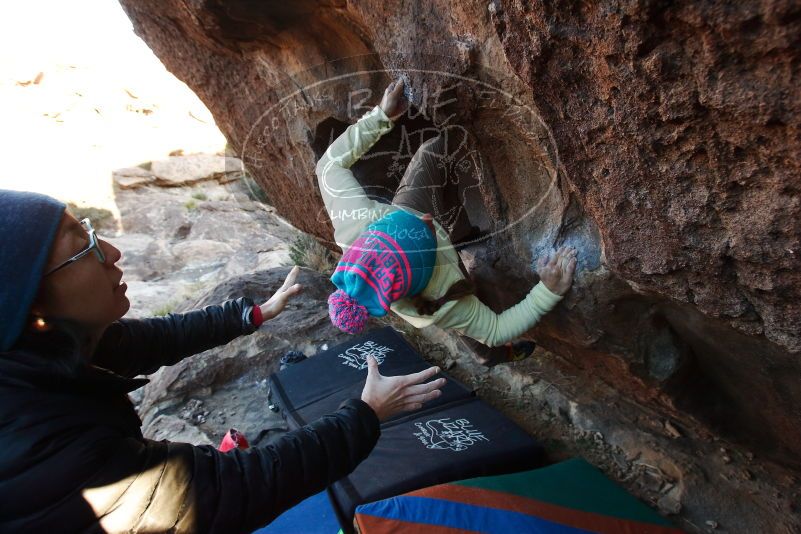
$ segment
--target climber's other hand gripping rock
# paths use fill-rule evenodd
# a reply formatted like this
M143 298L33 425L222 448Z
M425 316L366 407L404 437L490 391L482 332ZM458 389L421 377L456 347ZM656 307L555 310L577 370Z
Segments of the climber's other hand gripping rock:
M554 255L546 255L540 258L537 263L537 271L543 284L553 293L562 296L568 291L572 284L576 263L576 248L563 246L558 249Z

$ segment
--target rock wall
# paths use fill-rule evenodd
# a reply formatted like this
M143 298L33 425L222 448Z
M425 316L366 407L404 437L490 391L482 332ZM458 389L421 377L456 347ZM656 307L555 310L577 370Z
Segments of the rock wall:
M530 88L544 121L552 128L572 190L598 225L604 243L605 266L656 307L652 316L670 330L646 336L646 357L669 346L689 348L696 368L677 385L677 401L686 395L688 381L705 381L695 404L716 404L699 412L734 431L755 432L768 420L771 433L762 437L763 447L782 442L796 466L799 393L797 382L801 344L799 236L801 232L799 177L801 169L801 74L801 8L790 2L724 4L720 2L590 2L578 6L569 2L495 2L490 5L493 22L512 68ZM633 305L631 314L654 309Z
M567 243L580 250L576 286L560 306L527 335L562 358L565 368L579 383L604 384L653 414L727 437L792 470L801 468L801 303L799 164L800 160L801 8L790 2L741 3L632 1L628 2L414 1L395 2L333 0L256 3L243 0L120 0L138 32L169 69L192 88L208 106L231 145L282 216L336 248L314 175L314 163L332 137L376 103L391 77L403 73L411 83L413 108L387 140L353 170L370 194L388 199L414 149L436 129L457 128L474 138L482 178L469 199L468 219L485 237L464 243L463 257L486 303L500 310L518 301L537 280L533 265L540 253Z

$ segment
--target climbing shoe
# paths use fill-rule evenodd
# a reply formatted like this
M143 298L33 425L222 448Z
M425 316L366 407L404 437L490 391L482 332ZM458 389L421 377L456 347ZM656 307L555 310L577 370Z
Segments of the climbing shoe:
M495 347L488 356L488 358L484 359L481 363L487 367L491 367L499 364L520 361L527 358L532 355L536 347L536 343L532 341L523 340L512 343L511 342L499 347Z
M518 341L510 345L510 357L509 361L519 361L531 356L536 348L536 343L532 341Z

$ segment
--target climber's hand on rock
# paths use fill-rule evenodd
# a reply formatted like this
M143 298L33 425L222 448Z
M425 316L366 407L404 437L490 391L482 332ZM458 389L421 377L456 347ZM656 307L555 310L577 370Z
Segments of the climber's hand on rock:
M368 373L366 383L361 396L361 400L368 404L374 411L381 422L399 413L419 409L425 402L435 399L441 395L440 388L445 384L446 380L442 378L426 383L426 381L436 375L439 371L439 367L432 367L414 374L390 377L382 376L379 371L377 362L373 356L367 355Z
M380 106L389 119L394 121L404 113L408 105L407 101L403 95L404 85L404 79L400 78L390 83L385 90Z
M299 266L294 266L287 276L283 284L268 301L260 306L261 312L264 320L266 321L275 317L281 313L289 299L301 291L303 285L294 283L299 271Z
M537 271L543 284L553 293L559 295L563 295L568 291L572 284L576 263L576 248L563 246L558 249L555 254L541 257L537 263Z

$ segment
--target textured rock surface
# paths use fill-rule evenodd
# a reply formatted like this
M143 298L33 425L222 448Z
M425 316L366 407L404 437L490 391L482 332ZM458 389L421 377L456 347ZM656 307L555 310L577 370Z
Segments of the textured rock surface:
M801 40L800 6L790 2L724 4L720 2L619 2L587 2L578 10L572 2L536 2L533 9L520 2L495 2L490 7L507 57L517 74L532 88L537 107L556 137L567 174L584 207L602 228L607 266L621 277L676 301L689 302L709 316L722 317L748 335L759 335L796 354L801 351L801 303L797 297L801 283L798 258L801 203L798 178L801 171L801 105L799 60Z
M241 181L241 173L220 174L217 170L223 158L214 155L199 154L169 158L151 166L172 169L173 179L168 183L156 178L152 172L138 167L115 170L115 201L120 213L120 233L107 239L124 253L120 263L128 289L127 295L131 303L130 318L170 312L184 300L198 296L224 280L244 273L291 264L288 247L301 233L276 215L273 208L251 200L248 182ZM153 179L139 182L137 178L147 175Z
M476 139L483 170L477 203L470 207L469 220L491 236L466 247L461 255L481 287L480 297L499 310L519 300L536 280L532 265L540 253L564 242L579 248L579 271L574 289L559 308L528 335L565 361L562 370L587 391L608 387L640 409L694 429L681 438L700 451L709 435L723 435L794 471L801 467L801 306L799 162L801 19L797 5L780 2L734 5L717 2L405 2L392 9L381 1L299 1L281 4L236 1L121 0L136 29L167 67L196 91L281 216L330 243L331 229L317 190L313 164L332 136L376 102L391 74L405 73L413 86L413 115L353 170L372 195L387 197L416 146L436 127L464 128ZM712 465L707 497L683 505L696 521L717 483ZM770 514L764 509L727 513L752 514L752 526ZM632 432L648 430L636 416L627 422ZM589 410L600 399L581 397Z

